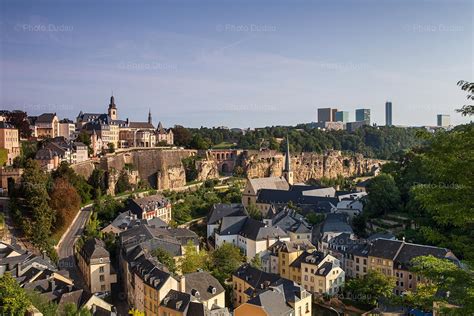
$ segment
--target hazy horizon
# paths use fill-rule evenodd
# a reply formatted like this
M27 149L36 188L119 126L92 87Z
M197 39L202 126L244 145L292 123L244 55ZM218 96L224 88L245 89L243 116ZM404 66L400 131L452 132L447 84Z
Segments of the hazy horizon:
M165 126L182 125L189 127L209 126L258 127L277 125L292 125L316 121L317 108L331 107L350 112L350 121L355 120L355 108L371 108L372 122L385 125L385 101L393 101L393 125L417 126L436 125L436 114L450 114L452 125L471 121L453 111L467 103L466 94L455 84L459 80L473 81L473 1L258 1L182 1L100 1L5 1L1 2L1 19L0 108L25 110L31 115L55 111L60 117L74 120L79 111L105 113L113 90L120 118L145 122L150 107L154 123L161 121Z

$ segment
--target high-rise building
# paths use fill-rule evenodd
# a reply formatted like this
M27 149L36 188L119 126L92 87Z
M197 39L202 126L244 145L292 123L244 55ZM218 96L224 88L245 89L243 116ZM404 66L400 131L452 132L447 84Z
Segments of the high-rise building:
M356 121L364 121L368 124L370 124L370 109L356 109L355 113L356 115Z
M347 111L337 111L335 115L335 120L336 122L340 122L347 123L349 120L349 112Z
M442 114L438 114L437 117L437 126L440 127L449 127L451 124L450 119L450 115Z
M335 115L337 111L337 109L327 108L318 108L318 122L324 122L322 123L329 122L334 122L335 120Z
M391 126L393 125L392 120L392 102L388 101L385 104L385 110L386 126Z

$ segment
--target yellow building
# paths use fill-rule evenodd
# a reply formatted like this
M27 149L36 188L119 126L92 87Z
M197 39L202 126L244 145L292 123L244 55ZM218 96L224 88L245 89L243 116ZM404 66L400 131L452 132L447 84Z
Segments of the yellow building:
M18 129L14 128L14 126L8 123L2 121L0 124L0 149L5 149L7 152L6 165L11 165L14 159L20 155L19 133Z
M292 272L291 274L292 280L297 279L297 282L303 286L308 291L312 293L326 293L331 295L339 292L340 288L344 285L345 279L345 274L338 259L330 255L325 255L321 252L315 250L313 251L304 251L290 266Z
M280 277L276 274L268 273L253 267L248 264L243 264L232 276L233 299L234 307L236 307L247 302L253 295L256 291L267 288L273 283L277 281Z

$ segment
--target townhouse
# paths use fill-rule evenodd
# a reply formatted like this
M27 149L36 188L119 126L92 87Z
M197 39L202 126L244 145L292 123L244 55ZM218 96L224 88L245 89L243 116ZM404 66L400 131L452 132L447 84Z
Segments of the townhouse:
M12 125L4 121L0 121L0 148L6 151L5 159L4 164L8 165L12 165L14 159L20 155L19 131Z
M130 212L136 215L138 219L146 219L159 218L164 222L168 224L172 218L171 211L172 207L171 202L159 194L152 195L140 198L136 198L129 201L127 208Z
M104 292L111 293L111 285L117 282L117 277L111 263L109 252L105 249L105 245L103 241L96 238L94 238L85 242L83 246L79 250L77 254L77 259L79 268L83 276L86 286L91 293Z

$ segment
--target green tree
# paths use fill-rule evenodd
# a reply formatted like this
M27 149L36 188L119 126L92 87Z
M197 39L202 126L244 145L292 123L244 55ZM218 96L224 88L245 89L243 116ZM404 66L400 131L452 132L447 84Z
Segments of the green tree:
M55 217L55 213L48 204L50 199L49 197L47 188L50 181L49 175L46 174L41 170L39 165L36 161L28 160L22 178L22 191L24 199L24 206L31 213L31 218L25 218L23 224L26 234L30 237L33 244L41 250L51 250L50 239L51 232Z
M388 298L392 297L395 286L395 279L392 277L388 277L381 273L375 270L369 270L368 273L361 278L357 278L351 279L346 283L345 288L346 291L350 292L351 296L365 303L373 306L377 306L377 301L382 298Z
M176 263L172 255L167 251L161 248L155 248L157 249L153 250L152 255L156 257L159 262L160 262L168 268L171 273L176 273L177 269L176 268Z
M115 144L110 142L109 144L108 142L108 152L110 153L114 153L115 151Z
M183 274L195 272L199 269L207 270L208 266L208 254L204 250L198 251L193 243L190 240L185 247L185 252L183 257L179 261L179 268Z
M58 307L57 303L53 302L49 300L38 292L33 290L27 290L26 293L27 296L32 305L40 311L43 315L44 316L56 316Z
M0 279L0 305L2 308L2 312L8 315L24 315L26 311L29 307L31 303L23 288L19 285L9 272L6 272Z
M82 308L78 309L77 305L73 303L68 303L64 305L61 316L62 315L69 316L92 316L92 313L88 310L86 308Z
M254 203L250 203L247 208L247 211L250 217L257 220L261 220L263 217L262 213L257 207Z
M213 275L222 283L230 278L232 274L237 268L243 264L244 258L242 254L240 249L233 245L229 243L225 243L216 249L211 253L212 271Z
M325 217L324 214L320 214L312 212L306 215L306 217L305 217L309 224L315 226L319 224L324 221Z
M115 187L115 193L117 194L125 192L130 191L132 190L132 186L129 181L128 174L124 171L123 170L120 174Z
M468 93L467 98L469 100L474 100L474 82L470 82L462 80L457 83L461 88L462 90L467 92ZM472 105L465 105L460 109L456 111L460 113L464 116L469 116L474 115L474 105L470 104Z
M386 214L390 212L398 210L400 205L400 192L395 182L394 178L390 175L385 174L381 174L371 180L367 187L367 194L368 192L366 209L369 214L373 216Z
M258 269L262 269L262 262L260 257L259 254L257 254L254 256L255 257L251 259L250 264L253 267Z
M469 266L464 269L460 268L450 260L441 259L431 256L416 257L412 261L412 266L411 270L429 281L432 287L428 289L427 293L423 293L424 301L428 302L433 300L440 301L445 301L460 307L449 312L456 315L470 315L474 314L474 271ZM438 292L445 293L450 292L449 298L436 296L434 295ZM415 299L421 296L414 292ZM428 296L431 292L432 296Z

